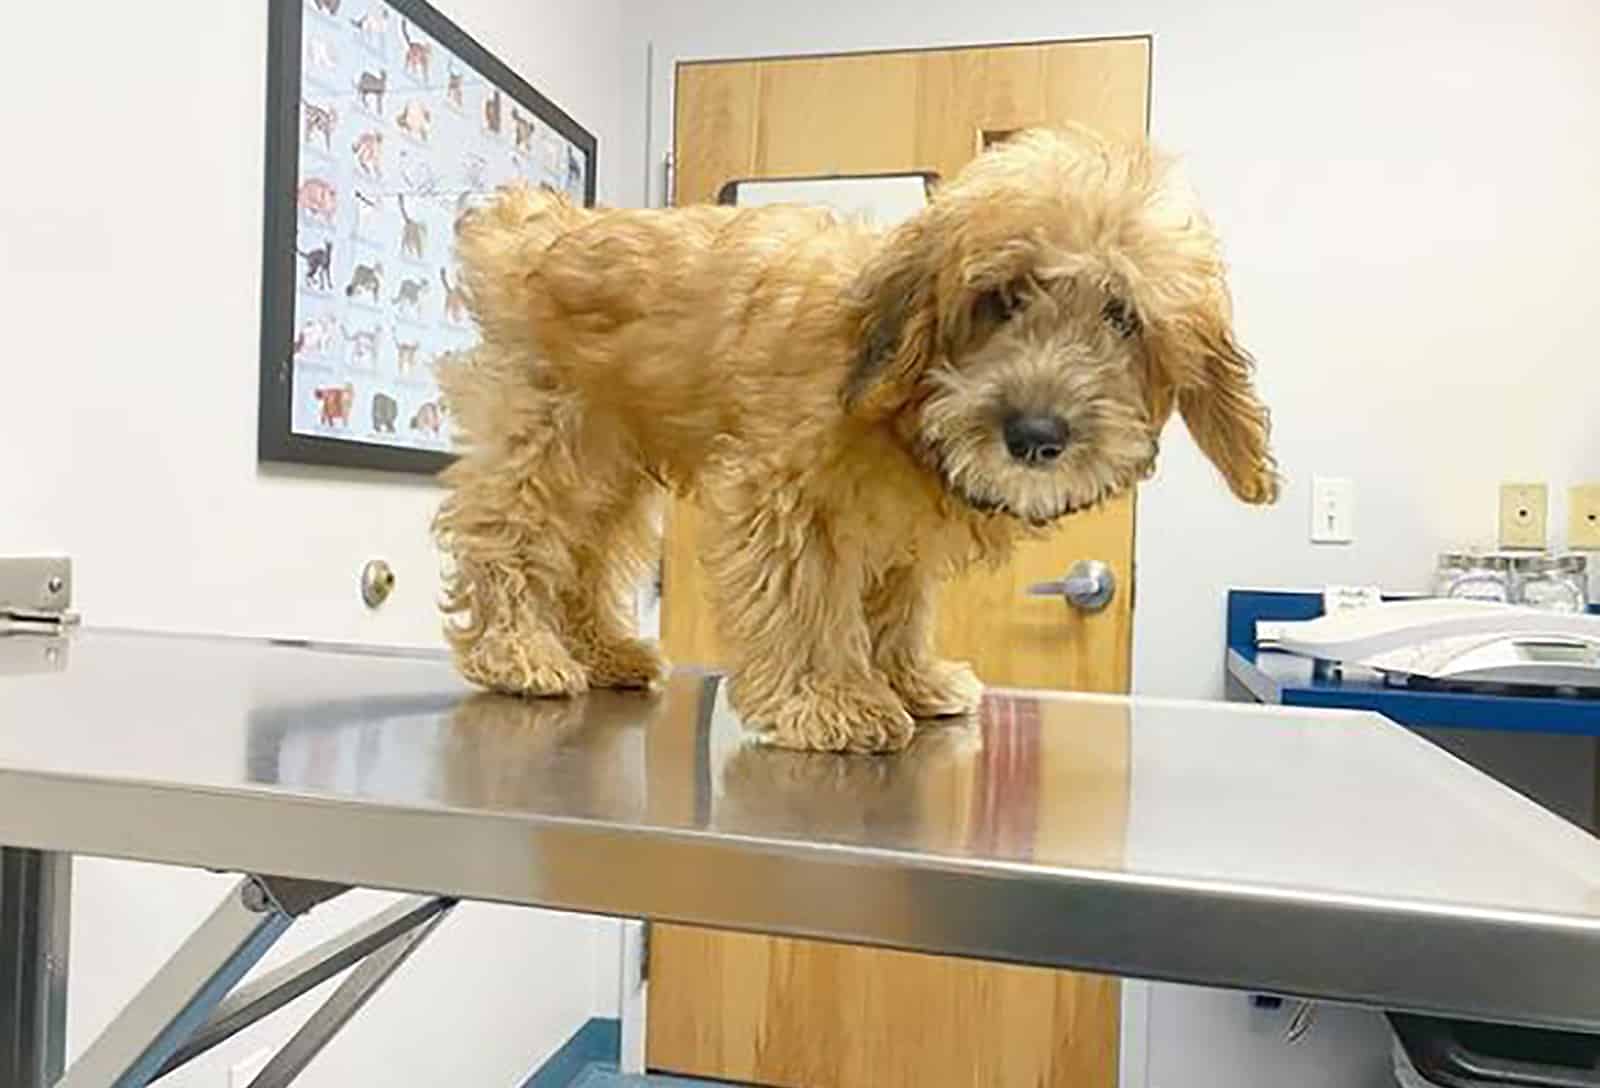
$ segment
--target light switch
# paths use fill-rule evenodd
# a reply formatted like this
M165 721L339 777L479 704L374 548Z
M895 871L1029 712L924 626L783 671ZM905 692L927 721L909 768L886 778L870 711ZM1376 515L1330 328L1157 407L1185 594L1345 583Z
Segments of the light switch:
M1354 499L1353 482L1348 477L1313 477L1312 486L1310 540L1314 543L1345 544L1353 541L1353 505Z

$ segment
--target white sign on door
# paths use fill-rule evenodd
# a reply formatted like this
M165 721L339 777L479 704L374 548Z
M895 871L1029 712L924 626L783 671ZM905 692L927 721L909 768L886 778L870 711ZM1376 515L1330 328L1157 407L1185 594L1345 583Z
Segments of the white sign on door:
M734 205L745 207L785 204L799 204L830 207L845 218L860 221L881 229L887 229L914 215L926 206L928 178L922 174L743 180L734 183Z

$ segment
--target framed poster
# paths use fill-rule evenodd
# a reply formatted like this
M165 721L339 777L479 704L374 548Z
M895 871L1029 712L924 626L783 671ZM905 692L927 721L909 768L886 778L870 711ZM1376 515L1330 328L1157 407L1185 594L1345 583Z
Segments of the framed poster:
M460 212L504 184L518 180L563 191L585 204L594 203L596 138L423 0L271 0L258 453L263 460L433 473L449 462L449 434L431 364L440 353L473 345L476 339L453 260L453 223Z
M719 192L718 202L725 205L758 206L773 204L803 204L829 207L844 217L861 221L880 229L887 229L912 216L926 206L930 192L937 183L938 175L929 172L739 179L726 183Z

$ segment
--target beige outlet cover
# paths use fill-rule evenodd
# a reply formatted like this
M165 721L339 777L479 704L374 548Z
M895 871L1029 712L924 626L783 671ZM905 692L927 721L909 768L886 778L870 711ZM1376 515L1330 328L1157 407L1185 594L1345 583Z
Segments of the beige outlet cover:
M1568 506L1569 518L1567 546L1572 549L1589 550L1600 550L1600 483L1587 483L1571 486Z
M1548 490L1544 483L1503 483L1500 489L1498 540L1501 547L1511 549L1543 549L1547 544Z

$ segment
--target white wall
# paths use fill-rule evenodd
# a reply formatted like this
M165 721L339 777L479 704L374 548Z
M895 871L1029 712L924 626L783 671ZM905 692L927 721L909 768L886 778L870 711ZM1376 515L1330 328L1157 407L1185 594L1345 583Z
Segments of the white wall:
M403 644L436 643L436 563L426 529L438 492L424 480L258 467L255 457L266 37L266 0L166 0L162 4L21 5L8 12L9 59L0 69L7 153L0 177L0 307L7 337L0 364L6 422L0 428L0 554L65 551L76 559L77 600L89 623L243 634L282 634ZM512 1084L589 1015L615 1002L605 974L613 924L474 905L451 919L306 1077L307 1084ZM78 864L70 1046L78 1051L221 894L226 878L88 860ZM618 198L623 99L619 0L436 0L443 10L599 136L602 196ZM385 556L400 575L394 599L379 613L365 611L356 592L358 568L370 556ZM223 1068L293 1027L275 1020L173 1082L216 1086ZM279 954L302 947L388 897L367 894L320 908Z
M1600 48L1600 8L1586 0L1202 4L1178 0L1023 0L987 5L940 0L825 0L783 5L731 0L627 1L635 58L653 48L649 119L624 117L646 130L625 145L651 150L622 176L641 198L659 203L659 156L670 144L671 65L679 60L1153 33L1152 136L1184 157L1229 246L1241 336L1261 361L1261 384L1275 411L1278 453L1291 483L1281 506L1264 512L1236 506L1177 426L1169 433L1159 477L1141 492L1138 517L1134 684L1141 693L1220 697L1224 592L1232 585L1311 586L1351 580L1420 588L1440 547L1493 540L1497 481L1540 478L1552 484L1552 524L1561 535L1565 485L1600 476L1600 431L1592 425L1599 321L1590 256L1600 244L1600 143L1587 137L1600 110L1600 84L1590 74ZM1249 1014L1238 996L1156 987L1136 1064L1148 1044L1148 1085L1170 1088L1249 1084L1374 1085L1381 1024L1368 1014L1328 1009L1302 1048L1282 1047L1273 1017ZM1352 476L1357 487L1355 544L1316 548L1307 542L1309 480L1313 473Z
M48 48L18 49L3 71L11 168L0 174L0 282L9 323L3 361L9 417L0 434L0 493L6 496L0 543L7 551L62 550L74 555L78 598L89 623L417 644L437 642L436 564L426 528L439 494L426 479L257 466L256 436L266 30L266 0L171 0L157 5L97 4L89 33L82 10L44 4L19 6L12 29L21 42L75 41L71 64ZM617 146L623 112L618 0L441 0L442 9L598 135L601 196L619 199ZM395 595L381 612L367 612L356 593L359 568L371 556L385 556L399 574Z

